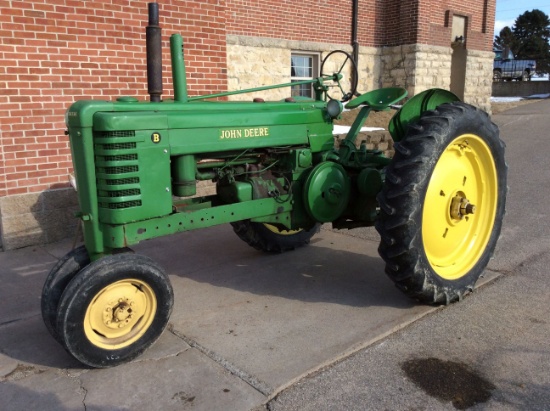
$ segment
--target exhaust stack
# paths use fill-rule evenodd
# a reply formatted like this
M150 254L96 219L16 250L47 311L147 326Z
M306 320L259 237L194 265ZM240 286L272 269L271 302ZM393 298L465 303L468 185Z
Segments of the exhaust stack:
M151 102L160 102L163 91L162 76L162 56L161 29L159 25L159 8L158 3L148 3L148 25L146 28L146 45L147 71L148 93L149 93Z

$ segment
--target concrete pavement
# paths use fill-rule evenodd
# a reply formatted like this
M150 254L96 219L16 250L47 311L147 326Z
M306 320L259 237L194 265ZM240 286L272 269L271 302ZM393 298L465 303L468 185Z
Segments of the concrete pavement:
M547 205L550 200L550 168L548 164L550 149L548 136L550 99L515 108L495 116L493 120L500 128L501 137L507 145L507 161L509 166L507 211L500 240L488 269L501 274L497 280L466 298L463 302L446 307L331 367L297 383L268 403L271 411L335 409L342 410L447 410L461 409L484 410L550 410L550 282L548 274L550 265L550 213Z
M168 329L150 350L133 362L111 369L96 370L84 368L64 351L48 333L41 320L39 296L48 269L72 246L67 242L0 253L0 409L85 410L198 410L299 409L454 409L469 404L468 385L457 398L439 398L415 379L415 370L448 370L447 375L458 373L479 377L480 404L497 409L504 404L510 409L543 408L548 404L550 355L546 341L550 340L548 320L550 282L546 278L547 256L550 234L546 204L550 190L550 170L546 165L549 151L546 139L548 100L516 108L495 117L508 148L510 195L502 237L486 277L507 274L460 303L441 309L416 305L398 291L383 273L383 263L376 253L378 238L372 229L341 232L322 230L309 247L279 255L258 253L236 237L228 225L144 242L133 249L158 261L170 275L175 293L175 305Z
M2 381L0 393L9 409L22 409L40 401L41 409L58 409L62 405L72 409L74 402L89 409L177 409L192 403L194 409L249 409L262 404L272 395L306 375L386 336L434 309L414 304L397 290L383 273L383 264L376 254L377 242L323 229L310 246L291 253L272 255L257 252L236 237L228 225L159 239L138 245L133 249L160 262L170 275L175 293L175 304L169 328L152 348L132 363L105 370L87 370L68 355L47 333L40 315L40 291L48 270L71 246L70 242L0 253L3 287L0 292L3 307L0 322L0 336Z

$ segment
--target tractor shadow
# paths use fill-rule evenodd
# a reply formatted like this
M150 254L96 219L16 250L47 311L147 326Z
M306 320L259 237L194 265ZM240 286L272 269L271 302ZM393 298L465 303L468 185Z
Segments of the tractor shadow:
M189 287L192 283L213 285L216 290L232 290L252 295L277 297L304 302L322 302L357 307L381 306L405 309L415 306L414 302L400 292L384 272L384 263L377 253L378 241L355 237L327 230L323 230L313 237L309 245L289 252L272 254L255 250L237 237L229 224L198 231L182 233L141 244L134 248L136 252L147 255L160 263L171 276L188 280L184 284ZM174 288L178 286L175 281Z
M326 321L315 317L316 312L331 313L331 322L354 315L357 322L371 316L384 317L388 308L397 322L422 309L397 289L384 273L384 263L378 256L376 250L378 243L372 239L358 238L324 229L313 238L310 245L287 253L271 254L257 251L238 239L229 224L160 238L141 243L134 247L135 252L151 257L161 265L170 276L175 295L175 302L172 317L178 326L185 322L199 322L203 319L222 314L222 323L226 318L245 317L258 314L258 308L276 310L290 316L294 312L314 322ZM33 275L20 275L22 261L12 261L4 274L12 279L8 298L4 298L6 316L1 324L0 345L2 354L18 362L33 364L38 367L50 367L68 369L82 369L82 365L68 354L47 331L40 314L40 295L42 286L49 270L54 265L51 254L44 254L39 265L33 265ZM53 247L53 256L63 256L62 246L70 248L70 241ZM265 311L258 315L256 321L269 323L269 313ZM14 277L21 279L17 284L13 282Z

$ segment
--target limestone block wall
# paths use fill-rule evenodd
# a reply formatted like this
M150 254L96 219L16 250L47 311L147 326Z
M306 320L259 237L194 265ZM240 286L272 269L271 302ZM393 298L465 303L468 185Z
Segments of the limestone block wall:
M490 98L492 94L492 73L494 54L493 52L486 52L474 50L467 50L466 73L466 78L464 94L464 101L491 113L491 107Z
M374 47L359 47L358 72L359 80L357 89L359 93L364 93L381 87L380 79L381 71L381 49Z
M2 227L2 232L1 244L5 250L9 250L27 246L58 241L75 235L78 221L74 216L74 212L78 210L78 202L76 193L73 188L65 188L33 193L0 197L0 220Z
M442 47L417 44L392 47L384 47L381 51L381 87L388 87L398 86L407 89L410 97L427 89L436 87L446 89L450 88L452 48L448 47Z
M291 49L285 46L286 42L282 40L230 35L227 39L227 67L228 91L233 91L290 82L289 68L291 56ZM269 100L279 100L290 96L290 90L286 88L231 96L229 100L250 100L255 97L259 97Z
M381 87L397 86L406 88L410 97L430 88L440 88L450 90L451 80L451 63L453 51L451 47L444 47L417 44L382 48L381 53L380 77ZM490 112L490 101L492 81L492 69L493 53L475 50L467 50L465 83L464 88L464 101L468 103Z
M415 80L414 95L431 88L438 88L449 89L451 81L451 67L452 49L449 47L443 47L424 45L416 45L416 59Z
M334 44L255 37L227 35L227 66L228 90L232 91L291 82L290 71L291 54L295 51L302 52L319 53L321 62L332 50L343 50L351 54L352 50L351 46ZM379 66L379 49L372 47L361 47L359 53L359 63L358 70L359 76L358 91L362 93L378 87ZM261 97L267 100L279 100L290 96L290 88L282 88L232 96L230 100L250 100L254 97ZM325 73L338 70L345 59L343 55L333 54L324 69ZM348 91L350 72L344 72L342 83L344 90ZM335 91L333 97L338 98L339 94Z

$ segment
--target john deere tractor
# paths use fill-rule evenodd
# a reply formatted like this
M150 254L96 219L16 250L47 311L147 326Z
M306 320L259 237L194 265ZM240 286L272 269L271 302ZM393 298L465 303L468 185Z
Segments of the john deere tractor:
M147 257L133 253L129 247L141 241L180 232L229 223L239 238L260 251L281 253L307 244L325 222L339 229L375 226L381 237L379 252L386 263L386 273L404 293L421 302L445 305L460 299L473 288L493 253L500 232L505 205L507 168L498 129L485 112L463 103L453 93L440 89L426 90L396 107L408 94L399 87L377 89L357 95L357 72L353 58L343 51L331 52L323 63L320 77L311 80L202 96L188 96L181 35L172 35L170 41L174 99L162 99L161 33L157 4L150 3L146 42L150 102L122 96L113 101L77 101L67 110L66 119L77 186L84 244L64 256L49 273L42 292L42 316L49 331L78 361L93 367L109 367L132 360L153 343L165 329L173 306L173 293L168 276L161 266ZM355 141L370 112L397 109L388 127L396 146L392 159ZM314 98L290 97L281 101L226 101L226 96L300 85L312 87ZM357 110L357 117L345 139L335 144L332 122L340 116L345 105L347 110ZM196 183L206 180L215 182L215 195L198 196ZM329 73L327 58L338 58L339 63Z

